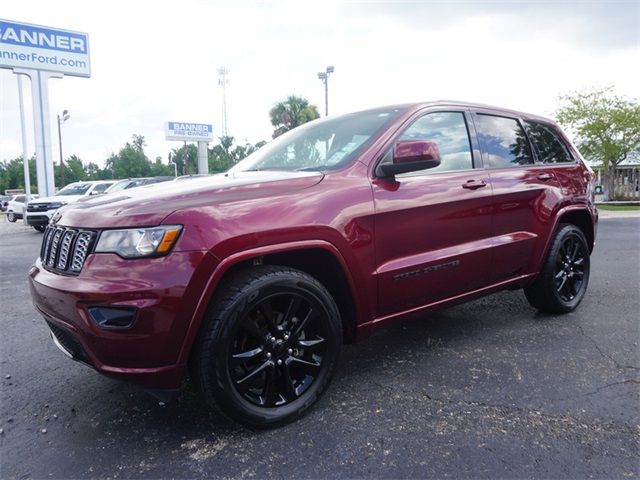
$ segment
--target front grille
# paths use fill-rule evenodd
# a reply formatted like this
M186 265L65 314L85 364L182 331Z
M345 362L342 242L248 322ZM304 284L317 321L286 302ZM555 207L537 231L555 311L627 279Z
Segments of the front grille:
M84 362L88 362L87 356L83 348L73 334L51 322L47 320L47 323L53 334L61 345L73 358Z
M40 212L49 210L50 203L40 203L38 204L28 204L27 209L28 212Z
M43 265L46 269L73 275L79 274L83 266L87 256L91 250L93 242L96 237L96 232L55 226L48 226L45 231L41 248L40 257Z

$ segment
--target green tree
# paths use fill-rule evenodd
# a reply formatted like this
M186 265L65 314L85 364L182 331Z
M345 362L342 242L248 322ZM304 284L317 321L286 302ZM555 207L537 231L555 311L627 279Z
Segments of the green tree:
M225 172L235 164L266 144L263 140L254 145L247 142L243 145L238 144L234 145L235 139L231 136L224 136L219 138L219 143L213 146L209 151L209 170L213 173Z
M61 188L64 186L74 182L88 180L89 176L81 159L75 155L72 155L66 159L64 163L64 185L62 185L61 176L61 169L59 164L54 165L55 184Z
M198 173L197 158L197 146L192 143L189 144L185 143L182 147L172 149L169 155L169 160L177 165L177 169L178 175L189 175Z
M158 156L155 161L151 166L151 176L174 176L174 170L172 166L162 163L162 159Z
M87 180L98 180L108 178L102 175L108 174L108 171L102 169L96 164L90 161L85 167L85 172Z
M273 139L288 131L309 121L319 118L318 110L316 106L311 104L304 98L291 95L284 101L276 103L269 113L272 125L276 128L273 133Z
M113 154L107 159L105 169L111 173L111 178L120 178L143 177L149 176L151 172L151 163L144 152L145 141L143 136L133 134L131 143L127 142L117 155Z
M640 104L635 100L625 98L615 94L613 87L569 94L561 97L562 104L556 114L559 123L574 133L576 137L576 145L587 159L601 163L605 181L604 186L605 199L612 199L614 195L614 176L617 166L631 154L640 150Z
M22 156L21 156L11 160L0 161L0 195L4 194L6 189L15 189L19 188L24 189L24 170ZM37 193L37 186L36 163L35 158L33 157L29 159L29 168L31 189L32 193Z

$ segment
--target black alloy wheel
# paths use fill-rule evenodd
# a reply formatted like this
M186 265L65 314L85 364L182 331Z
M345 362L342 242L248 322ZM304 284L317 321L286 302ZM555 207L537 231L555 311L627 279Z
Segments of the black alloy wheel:
M190 362L192 377L208 405L219 409L234 420L252 427L265 428L285 424L298 417L317 401L325 390L336 368L342 341L342 322L334 299L322 284L306 273L292 268L280 266L259 265L235 273L224 279L205 316Z
M574 236L568 236L561 245L556 256L556 268L554 277L558 294L563 301L567 302L571 302L581 290L585 275L585 259L588 255L584 243Z
M303 296L296 292L285 292L274 294L262 299L247 312L242 319L232 344L229 360L229 372L237 390L245 399L258 406L267 407L283 406L296 400L312 385L321 370L323 361L327 348L327 328L321 317L324 313L323 309L314 299Z
M539 274L535 280L524 288L525 295L532 306L541 310L553 313L566 313L575 309L583 299L587 289L590 271L590 250L584 234L578 227L572 224L561 224L558 228L552 242Z

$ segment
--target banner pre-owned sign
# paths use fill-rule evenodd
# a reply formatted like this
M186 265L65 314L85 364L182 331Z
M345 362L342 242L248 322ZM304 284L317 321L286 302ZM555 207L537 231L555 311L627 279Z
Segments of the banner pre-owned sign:
M208 142L213 140L213 126L209 124L188 123L182 122L167 122L166 126L165 137L167 140L204 141Z

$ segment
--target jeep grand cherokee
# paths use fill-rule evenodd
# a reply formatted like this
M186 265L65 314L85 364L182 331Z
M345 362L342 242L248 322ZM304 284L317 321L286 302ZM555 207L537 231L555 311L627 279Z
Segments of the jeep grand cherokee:
M55 343L70 356L108 375L133 381L157 393L177 391L189 375L208 402L241 423L256 426L278 425L294 419L312 405L326 388L337 365L341 345L395 319L449 306L501 290L522 288L529 302L538 309L562 314L576 308L586 293L598 214L593 202L593 173L554 121L510 110L450 102L437 102L387 107L309 122L272 141L224 174L146 188L134 195L124 191L61 208L46 229L39 258L29 273L34 303L48 323Z

